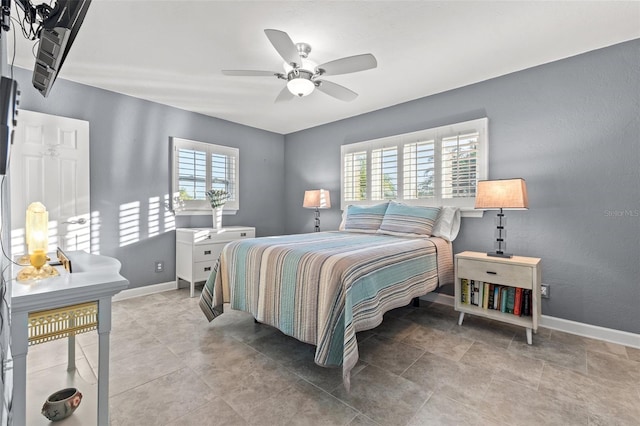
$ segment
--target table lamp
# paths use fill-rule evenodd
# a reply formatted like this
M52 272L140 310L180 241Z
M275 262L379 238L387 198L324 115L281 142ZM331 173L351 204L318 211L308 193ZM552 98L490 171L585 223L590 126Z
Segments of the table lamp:
M528 200L525 180L520 178L508 179L479 181L477 185L475 207L477 209L499 209L496 220L496 233L495 252L487 252L488 256L511 258L512 254L505 253L506 247L506 219L502 209L512 209L519 210L528 208Z
M19 272L17 277L18 281L34 280L46 278L59 275L56 269L46 263L49 259L47 255L48 247L48 213L44 205L39 202L34 202L29 205L26 212L25 230L30 266L25 267Z
M305 208L315 208L315 232L320 232L320 214L319 209L327 209L331 207L330 194L328 190L320 189L316 190L309 190L305 191L303 206Z

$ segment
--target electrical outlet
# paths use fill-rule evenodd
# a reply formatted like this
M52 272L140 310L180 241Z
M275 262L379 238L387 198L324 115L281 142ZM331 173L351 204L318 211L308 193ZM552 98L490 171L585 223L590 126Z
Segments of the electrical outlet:
M548 284L543 284L545 283L541 284L541 297L544 298L549 298L550 296L550 285Z
M156 261L155 264L155 272L158 273L163 272L164 270L164 261Z

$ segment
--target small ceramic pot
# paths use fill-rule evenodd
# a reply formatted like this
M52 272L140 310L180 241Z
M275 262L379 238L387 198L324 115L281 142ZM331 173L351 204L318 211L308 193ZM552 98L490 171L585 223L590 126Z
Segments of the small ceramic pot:
M66 418L72 414L79 405L83 395L75 388L66 388L50 395L47 399L42 408L42 414L51 421L55 422Z

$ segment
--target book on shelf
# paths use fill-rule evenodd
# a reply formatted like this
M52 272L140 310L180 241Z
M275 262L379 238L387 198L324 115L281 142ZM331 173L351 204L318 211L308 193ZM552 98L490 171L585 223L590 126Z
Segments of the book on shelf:
M494 305L493 309L496 310L500 311L501 307L501 290L502 286L498 285L495 285L494 290Z
M477 288L478 290L478 294L477 305L481 308L483 307L484 293L484 286L482 281L476 281Z
M478 306L478 299L479 295L478 293L479 289L478 288L477 281L475 280L470 280L471 298L471 304L477 306Z
M504 286L501 288L500 295L500 300L501 312L506 312L507 306L508 292L508 288Z
M484 282L483 285L483 307L484 309L488 309L489 295L489 291L490 283L486 282Z
M532 315L531 310L531 296L532 292L529 288L524 290L523 301L523 315L527 316L531 316Z
M489 292L488 296L487 309L494 309L495 286L494 284L493 284L489 284Z
M519 287L515 289L515 295L513 313L514 315L521 316L522 314L522 299L523 289Z
M469 280L465 278L462 278L461 281L461 301L460 299L461 304L469 304Z
M508 287L507 291L507 295L506 312L507 313L513 314L514 310L515 294L515 288L513 287Z

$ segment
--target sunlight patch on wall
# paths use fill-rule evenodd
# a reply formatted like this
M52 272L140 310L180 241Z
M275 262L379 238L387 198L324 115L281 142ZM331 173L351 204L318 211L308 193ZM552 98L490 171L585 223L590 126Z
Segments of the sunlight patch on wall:
M25 229L23 228L18 228L11 231L11 252L12 256L20 256L26 254Z
M92 211L91 214L91 232L90 237L91 253L96 254L100 254L100 230L101 224L99 211Z
M167 207L164 212L164 231L166 232L175 230L175 214L170 210ZM170 206L171 201L170 194L164 194L164 206Z
M59 245L58 228L58 221L49 221L48 226L48 247L47 249L48 253L55 253L56 249Z
M138 201L120 205L119 220L119 225L120 247L132 244L138 242L140 238L140 202Z
M156 196L157 197L150 197L148 207L148 237L150 238L159 235L160 231L160 197Z

